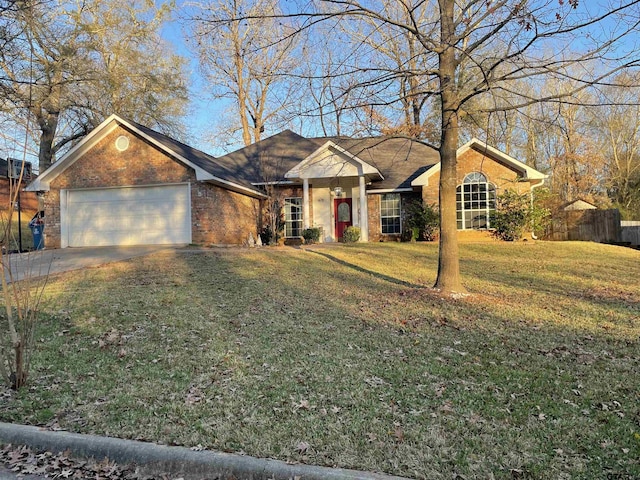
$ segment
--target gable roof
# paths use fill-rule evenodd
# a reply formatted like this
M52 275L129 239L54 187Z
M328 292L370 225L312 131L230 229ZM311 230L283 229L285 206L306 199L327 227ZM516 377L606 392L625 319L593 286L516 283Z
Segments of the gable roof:
M413 180L419 176L432 166L439 162L439 154L437 149L422 142L408 138L387 136L389 137L369 137L357 139L342 137L329 137L313 139L317 141L330 140L339 146L347 150L360 159L378 169L384 177L384 179L372 185L371 189L388 190L411 189Z
M217 163L214 157L158 132L135 122L123 119L117 115L112 114L78 143L58 161L53 164L25 189L29 191L48 191L50 183L86 153L101 140L119 126L146 140L162 151L183 164L194 169L198 181L207 181L224 186L229 189L253 196L264 197L265 195L248 182L236 181L231 174L222 166Z
M544 174L533 168L497 149L475 138L472 139L457 150L456 154L458 157L470 149L474 149L480 153L503 163L515 170L521 173L523 180L544 180L549 176ZM440 171L440 162L438 162L410 183L414 186L421 186L428 185L429 178L434 174Z
M377 168L363 161L352 153L329 140L324 143L311 154L299 163L292 169L285 173L285 178L317 178L317 176L326 178L344 176L345 173L351 171L352 176L354 167L359 175L363 175L369 178L385 179ZM343 160L336 161L335 158L342 158ZM315 173L315 175L309 176L309 172ZM349 164L351 168L345 168Z
M305 158L314 152L318 147L316 143L289 130L284 131L216 159L217 163L223 166L237 178L254 185L281 182L285 180L285 174Z
M328 145L332 146L339 151L343 150L348 157L357 157L356 162L362 162L373 168L372 173L376 179L372 188L393 190L400 189L411 189L411 181L439 161L439 155L436 149L421 142L399 137L371 137L358 139L343 137L326 137L306 138L289 130L285 131L216 159L216 162L223 165L244 180L255 185L270 183L287 182L286 173L296 169L303 162ZM289 175L291 181L296 175Z
M562 204L558 209L567 211L571 210L580 210L597 209L598 207L592 203L585 200L581 198L576 199Z

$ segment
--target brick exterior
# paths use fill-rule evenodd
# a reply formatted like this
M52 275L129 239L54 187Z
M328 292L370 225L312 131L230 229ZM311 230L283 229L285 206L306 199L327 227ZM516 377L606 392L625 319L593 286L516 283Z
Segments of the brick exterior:
M274 194L278 196L282 201L286 198L304 198L303 185L294 185L292 186L282 186L274 188ZM313 189L311 183L309 186L309 225L313 227ZM285 239L285 245L300 245L303 241L300 239L292 238ZM264 213L264 209L267 207L266 202L263 202L263 208L262 212ZM303 226L304 224L304 218L303 220Z
M522 194L530 191L530 184L526 182L517 182L518 172L506 165L473 149L469 149L458 158L458 171L457 180L458 184L462 184L466 175L472 172L481 172L487 177L488 181L496 185L498 195L505 189L513 189ZM396 241L400 240L400 235L385 235L381 234L380 211L381 194L368 194L368 209L369 237L370 241ZM439 173L436 173L428 179L430 184L422 188L422 198L427 204L439 205ZM459 236L462 241L486 241L492 239L488 231L460 231ZM402 213L404 217L406 203L414 198L420 198L420 194L402 193Z
M33 215L39 210L39 202L36 193L21 191L20 194L20 198L21 208L23 212ZM9 178L0 178L0 210L6 210L12 205L9 197L10 191ZM21 187L23 190L28 182L24 182Z
M488 181L496 185L498 196L504 189L514 189L520 193L525 193L530 191L530 184L527 182L516 182L519 173L506 165L473 149L469 149L460 156L457 161L457 184L462 184L466 175L472 172L478 172L482 173L486 176ZM439 179L440 175L439 172L432 175L429 179L429 185L423 187L422 197L425 202L429 204L439 204Z
M247 241L250 232L256 238L260 207L260 200L211 184L197 181L193 169L178 162L156 147L120 126L100 140L97 144L51 182L50 189L45 198L46 245L49 249L61 247L60 202L60 189L97 188L127 186L142 186L177 183L191 183L192 242L196 244L241 244ZM130 141L129 148L122 153L115 148L115 139L121 135L126 135Z
M381 229L381 202L382 194L368 194L368 211L369 241L400 241L401 237L401 234L382 234ZM417 193L401 193L401 214L402 218L401 223L401 228L404 228L406 208L407 204L420 199L420 194L416 192Z

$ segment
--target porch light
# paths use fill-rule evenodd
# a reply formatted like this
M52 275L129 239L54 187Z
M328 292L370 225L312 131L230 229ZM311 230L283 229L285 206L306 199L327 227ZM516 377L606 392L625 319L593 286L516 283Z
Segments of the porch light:
M334 193L337 197L341 196L343 191L342 187L338 186L337 185L334 189Z

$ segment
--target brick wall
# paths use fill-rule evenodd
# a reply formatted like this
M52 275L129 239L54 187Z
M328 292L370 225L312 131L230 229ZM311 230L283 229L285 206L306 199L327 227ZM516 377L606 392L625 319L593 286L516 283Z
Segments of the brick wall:
M191 183L192 241L197 244L241 244L247 241L250 232L256 237L260 204L259 200L233 192L218 186L197 181L194 170L173 159L157 148L122 127L118 127L103 139L51 182L50 189L45 198L46 244L48 248L59 248L61 244L60 231L60 189L91 188L163 184L170 183ZM115 147L115 139L121 135L126 135L130 141L129 148L121 153Z
M295 197L303 198L304 203L304 193L302 185L292 185L290 186L279 186L273 189L273 195L277 196L282 201L287 198L297 198ZM313 227L313 190L312 185L309 185L309 225ZM301 244L301 240L296 238L285 238L285 244L290 245L297 245ZM263 209L262 214L264 214L267 207L266 200L263 204ZM304 224L304 217L303 219L303 226Z
M401 237L401 234L382 234L381 229L381 220L380 216L381 212L381 202L382 194L370 194L367 196L368 204L368 215L369 237L369 241L399 241ZM420 199L420 195L417 193L401 193L401 212L402 218L401 223L401 227L404 228L405 222L406 208L409 203Z
M462 184L466 175L472 172L478 172L482 173L486 176L488 181L496 185L498 196L504 189L513 189L521 193L529 192L530 186L528 182L516 182L519 173L510 167L497 161L490 157L486 156L474 149L469 149L458 157L457 168L457 184ZM429 204L439 204L438 192L440 172L430 176L428 186L423 187L422 198Z
M38 198L35 192L30 192L20 191L20 200L22 211L34 214L39 210ZM7 210L11 205L9 179L0 177L0 210ZM27 185L23 183L21 188L24 189Z

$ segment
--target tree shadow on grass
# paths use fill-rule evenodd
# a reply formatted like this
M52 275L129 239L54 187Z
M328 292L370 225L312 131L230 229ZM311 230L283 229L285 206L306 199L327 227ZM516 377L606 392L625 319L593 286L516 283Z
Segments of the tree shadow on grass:
M307 250L307 251L318 255L338 264L349 268L359 272L373 276L381 280L398 285L412 288L423 289L429 288L424 285L416 284L395 278L375 271L364 268L333 256L327 253L316 250Z

